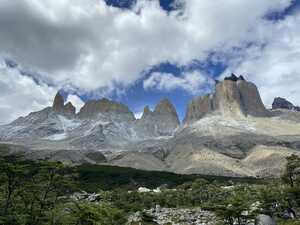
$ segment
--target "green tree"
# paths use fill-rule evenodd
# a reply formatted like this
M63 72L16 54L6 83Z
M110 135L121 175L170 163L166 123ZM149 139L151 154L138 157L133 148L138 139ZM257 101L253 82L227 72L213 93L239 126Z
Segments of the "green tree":
M282 179L292 187L294 187L296 183L299 183L300 179L299 180L300 170L300 157L294 154L292 155L287 157L287 162L285 172L283 175Z

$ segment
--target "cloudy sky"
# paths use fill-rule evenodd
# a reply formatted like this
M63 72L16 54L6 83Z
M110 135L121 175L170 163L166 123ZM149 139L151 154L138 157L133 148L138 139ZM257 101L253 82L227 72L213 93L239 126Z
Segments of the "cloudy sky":
M139 114L145 105L152 107L163 97L167 97L175 104L181 119L184 115L187 103L192 97L210 92L214 85L214 79L219 79L231 73L243 74L245 78L257 84L265 104L270 106L274 97L279 96L285 97L300 106L300 0L160 0L42 0L0 0L0 123L6 123L18 117L50 105L56 92L60 90L68 101L72 101L78 108L89 99L97 99L104 96L127 104L134 113Z

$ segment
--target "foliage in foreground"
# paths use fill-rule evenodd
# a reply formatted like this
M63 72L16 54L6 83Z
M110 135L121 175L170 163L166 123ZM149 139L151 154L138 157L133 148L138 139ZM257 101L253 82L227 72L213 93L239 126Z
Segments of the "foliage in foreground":
M197 176L187 176L156 172L147 172L124 168L114 167L84 165L76 168L69 168L60 163L43 161L29 161L16 156L0 156L0 224L11 225L121 225L126 223L128 215L134 212L152 208L158 205L169 208L192 207L200 207L215 212L224 224L237 224L242 225L254 220L257 215L262 213L278 219L279 224L299 224L299 220L289 220L283 219L285 211L299 213L300 201L300 159L296 156L287 157L288 161L286 171L281 180L258 182L246 182L210 179L204 179ZM71 197L74 192L96 190L100 197L93 203L85 200L75 200ZM162 187L159 193L141 193L134 191L141 184L152 188L164 184L168 184Z

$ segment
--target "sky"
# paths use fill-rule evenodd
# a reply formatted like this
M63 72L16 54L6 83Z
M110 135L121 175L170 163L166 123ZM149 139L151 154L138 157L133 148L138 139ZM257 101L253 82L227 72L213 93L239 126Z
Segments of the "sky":
M0 0L0 124L8 123L20 116L24 116L33 111L37 111L51 105L57 91L63 93L66 101L70 101L79 109L87 100L105 97L126 104L139 117L145 105L153 109L160 99L168 97L175 106L181 120L184 116L187 104L193 97L213 92L215 79L220 79L232 73L241 74L248 80L257 85L266 106L270 107L274 98L278 96L286 98L295 104L300 106L300 0L213 0L62 0L58 1L48 0Z

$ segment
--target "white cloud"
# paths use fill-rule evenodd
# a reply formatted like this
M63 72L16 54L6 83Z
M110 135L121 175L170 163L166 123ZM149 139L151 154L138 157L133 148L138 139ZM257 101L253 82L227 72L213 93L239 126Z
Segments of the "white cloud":
M69 95L68 96L66 102L71 102L76 109L76 112L80 112L78 111L83 107L84 103L80 97L76 95L71 95L73 94Z
M144 76L142 71L147 71L152 66L166 61L179 65L189 64L193 59L204 60L212 52L218 53L231 54L235 46L247 52L236 61L230 61L230 69L249 74L249 78L257 82L262 91L263 97L267 103L271 97L276 90L280 95L289 97L300 104L298 95L294 94L299 81L299 69L297 63L300 59L297 49L299 49L299 16L293 15L279 23L267 23L263 16L272 11L281 11L290 4L293 0L274 0L270 1L254 0L249 1L239 0L214 0L177 0L184 3L184 8L168 13L161 9L157 0L150 1L140 0L132 10L123 10L107 6L102 0L62 0L58 1L48 0L0 0L0 54L4 54L20 63L24 67L40 73L37 78L53 85L56 90L62 87L72 87L81 92L108 93L115 90L119 87L128 87ZM0 90L2 115L8 120L13 117L31 111L48 104L53 95L51 86L35 84L32 79L14 73L11 79L3 75L2 86ZM192 92L198 89L201 81L196 79L196 84L189 80L197 78L191 75L184 77L177 78L172 75L163 74L162 78L152 78L158 88L165 89L171 89L176 86ZM9 96L17 96L22 102L27 103L27 107L22 108L11 99L2 97L4 92ZM249 42L267 44L265 49L245 48ZM18 85L22 86L27 82L28 94L18 89ZM289 80L290 85L283 85L282 78ZM171 84L165 84L168 77L172 80ZM30 107L30 100L38 102ZM43 92L42 96L37 98L39 92Z
M32 78L21 75L18 70L14 69L7 69L3 63L0 63L0 88L1 92L0 99L0 124L10 122L20 116L23 116L33 111L37 111L42 109L52 104L53 97L55 94L56 90L50 87L45 84L38 84L34 82Z
M222 76L232 71L243 74L248 79L254 82L259 87L263 100L267 106L271 106L274 97L280 96L288 99L295 104L300 105L300 93L299 89L300 85L300 23L300 13L288 17L284 20L275 24L273 23L265 23L261 28L260 38L262 37L260 44L266 45L263 47L254 46L243 51L242 54L237 55L229 61L229 68Z
M223 1L200 0L190 0L185 2L185 7L182 11L182 15L178 16L178 11L167 13L159 5L158 0L149 1L139 0L133 10L123 10L107 6L104 1L92 0L88 1L80 0L64 0L60 1L46 0L42 1L32 0L0 0L0 49L13 58L24 65L37 70L42 74L44 79L49 80L58 86L70 85L85 91L91 91L101 88L114 91L116 85L128 86L141 77L141 72L155 64L165 61L181 64L186 64L195 59L205 59L208 53L219 48L225 50L235 46L239 46L255 38L253 32L257 25L263 21L262 17L271 10L284 9L292 0L281 0L263 1L259 0L245 1L227 0L225 5Z
M207 91L208 88L209 90L214 83L214 81L207 75L205 75L197 71L192 71L194 72L188 72L179 77L172 75L174 74L166 73L157 73L159 72L152 73L150 77L145 80L144 79L143 85L145 89L156 89L162 91L171 91L177 89L182 89L192 94L199 94L199 93Z

